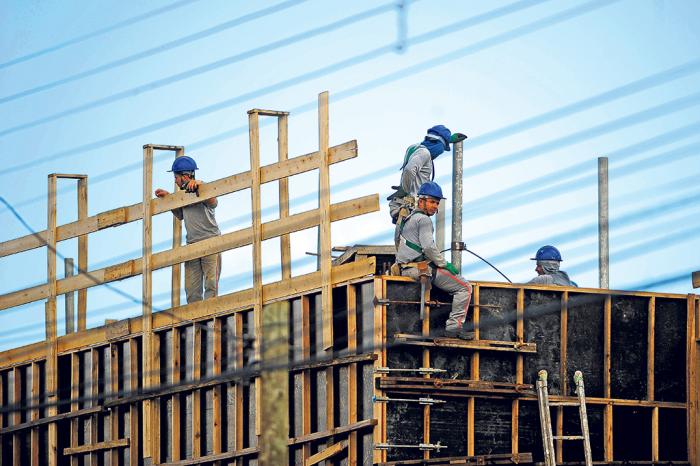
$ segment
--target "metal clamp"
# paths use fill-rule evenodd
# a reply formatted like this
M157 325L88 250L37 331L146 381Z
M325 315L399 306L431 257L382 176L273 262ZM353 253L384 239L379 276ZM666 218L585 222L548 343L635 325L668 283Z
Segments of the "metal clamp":
M433 399L429 397L422 397L417 399L397 398L391 398L382 396L378 396L374 395L372 398L373 403L403 402L415 402L421 405L426 405L431 406L434 404L439 404L446 403L446 400L441 400Z
M374 374L388 374L392 372L416 372L422 375L428 375L448 372L444 369L440 369L427 367L423 367L416 369L396 368L382 367L378 367L374 369Z
M438 440L437 444L423 443L415 445L397 444L393 444L383 443L375 444L374 449L379 450L388 450L394 448L413 448L418 449L422 451L430 451L434 450L439 452L439 450L443 448L447 448L447 446L441 444Z

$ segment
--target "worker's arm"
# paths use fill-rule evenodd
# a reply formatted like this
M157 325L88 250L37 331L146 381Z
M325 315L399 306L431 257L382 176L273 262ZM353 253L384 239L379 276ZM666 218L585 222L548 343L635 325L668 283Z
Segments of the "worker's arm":
M401 178L401 186L405 192L415 195L418 187L413 185L415 185L418 173L423 166L430 163L431 157L429 151L421 147L420 149L416 150L407 163L403 170Z
M419 224L419 234L420 244L423 250L425 257L438 267L443 268L448 264L442 253L438 249L435 243L433 233L433 225L429 217L421 215L418 220Z
M162 198L170 194L168 191L161 188L159 188L155 190L155 194L157 198ZM178 208L170 210L174 216L180 220L184 219L183 218L182 208Z

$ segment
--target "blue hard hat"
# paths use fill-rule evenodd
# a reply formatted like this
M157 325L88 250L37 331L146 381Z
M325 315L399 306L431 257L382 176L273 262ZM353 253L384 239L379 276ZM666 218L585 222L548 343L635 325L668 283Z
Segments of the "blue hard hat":
M436 183L432 181L424 182L420 187L418 191L418 196L427 196L432 197L438 199L447 199L443 195L441 187Z
M195 161L190 157L186 156L182 156L176 158L173 163L171 170L167 171L176 173L181 172L192 172L198 169Z
M545 260L562 261L561 255L558 249L553 246L549 245L545 245L538 249L534 258L531 258L531 260L539 260L537 261Z
M451 131L443 125L436 125L430 128L429 128L427 132L429 135L433 135L437 136L443 140L445 151L450 151Z

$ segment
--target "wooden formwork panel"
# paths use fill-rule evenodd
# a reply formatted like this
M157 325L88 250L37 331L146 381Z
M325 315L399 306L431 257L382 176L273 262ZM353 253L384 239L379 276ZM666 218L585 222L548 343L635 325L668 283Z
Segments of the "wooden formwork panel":
M420 335L425 327L419 316L419 305L391 301L419 301L420 286L404 279L386 278L381 312L385 314L383 333L389 369L442 369L446 372L426 374L400 372L377 375L375 395L389 399L383 406L385 429L380 441L388 447L375 457L383 461L405 461L419 459L532 452L534 461L543 461L539 417L533 384L540 369L549 371L549 393L554 400L573 400L573 372L581 369L585 378L593 461L668 461L689 462L694 440L689 438L688 428L693 426L694 407L686 401L695 393L687 375L694 363L689 348L694 348L694 295L689 297L555 287L535 287L476 284L467 324L477 327L477 342L445 346L444 341L428 339L419 346L396 334ZM576 408L556 407L551 409L554 435L575 435L581 432ZM583 449L577 442L556 443L558 463L583 461ZM449 306L430 306L429 329L441 329L449 313ZM433 288L429 299L449 303L449 296ZM444 448L427 452L405 446L438 445ZM519 342L536 346L536 352L526 352ZM420 397L438 401L427 406L418 403ZM485 347L479 340L493 340L491 347ZM508 352L497 344L512 345Z

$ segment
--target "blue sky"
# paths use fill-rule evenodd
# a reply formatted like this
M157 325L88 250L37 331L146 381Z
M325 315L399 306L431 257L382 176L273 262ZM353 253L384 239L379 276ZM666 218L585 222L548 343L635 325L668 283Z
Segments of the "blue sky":
M188 0L149 2L5 1L0 6L0 146L5 174L0 193L36 231L46 228L46 175L54 172L88 174L90 215L141 201L142 144L184 145L201 167L198 177L208 181L249 169L246 110L256 107L291 111L289 137L291 157L317 149L316 99L319 91L330 91L331 145L357 138L360 157L331 168L332 202L379 192L382 211L333 225L333 245L363 243L390 244L392 229L384 199L397 180L405 146L420 140L428 127L439 123L466 134L464 178L464 239L470 249L490 259L514 281L526 281L534 275L531 256L541 244L556 244L565 258L562 265L581 286L597 286L597 156L610 157L610 288L691 293L690 272L700 268L700 161L700 85L699 3L691 0L563 1L407 1L402 9L394 2L285 1L257 2ZM140 221L90 235L89 268L98 268L140 256ZM43 302L0 312L0 350L43 338ZM45 248L0 259L0 294L46 282ZM88 326L140 313L140 305L102 285L88 291ZM222 293L252 286L250 247L224 254ZM248 191L222 197L216 216L225 232L251 224ZM317 173L295 176L290 183L293 213L315 208ZM315 230L293 234L293 274L314 270ZM66 180L59 184L59 225L76 219L74 184ZM28 233L7 209L0 206L1 242ZM472 280L500 280L497 274L470 256L464 257L463 274ZM278 242L264 243L265 282L279 280ZM171 187L170 154L159 152L154 169L154 186ZM157 251L169 247L171 218L166 213L155 218L154 239ZM155 307L168 308L168 269L154 273ZM262 126L262 163L275 161L276 132L273 126ZM437 180L450 192L451 158L445 153L436 160ZM263 220L275 219L276 186L263 186ZM112 285L130 296L140 297L141 279L137 277ZM77 240L60 243L59 253L76 258Z

